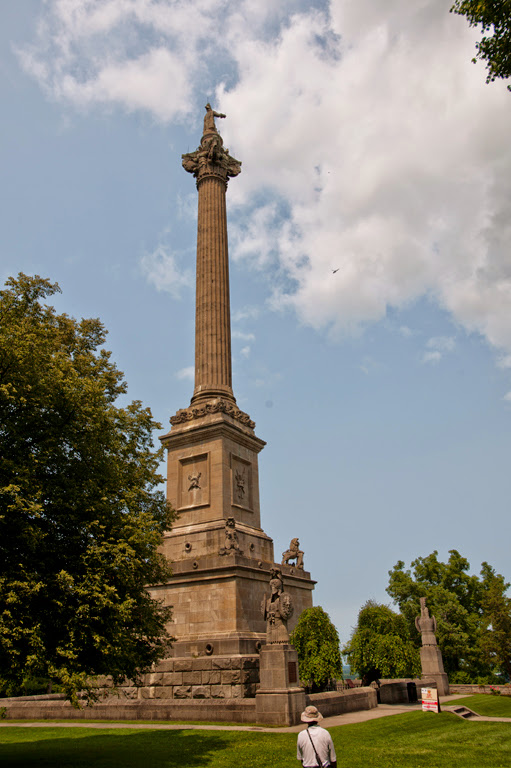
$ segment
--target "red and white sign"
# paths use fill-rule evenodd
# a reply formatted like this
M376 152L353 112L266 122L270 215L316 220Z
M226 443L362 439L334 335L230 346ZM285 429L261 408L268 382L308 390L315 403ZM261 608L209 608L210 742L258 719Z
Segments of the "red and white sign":
M422 706L422 711L430 711L438 713L440 710L439 700L438 696L438 692L436 688L421 688Z

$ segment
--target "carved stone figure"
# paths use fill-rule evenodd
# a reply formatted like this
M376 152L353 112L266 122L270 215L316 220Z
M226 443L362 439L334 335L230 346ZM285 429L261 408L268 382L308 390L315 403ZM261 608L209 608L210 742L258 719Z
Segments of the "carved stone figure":
M287 622L293 613L293 607L291 595L284 591L281 570L276 568L271 570L270 589L270 594L266 593L261 604L261 611L266 622L266 640L267 644L284 644L289 643L289 633L287 627Z
M289 564L291 560L296 560L295 567L302 570L304 569L303 560L304 552L299 549L299 538L293 538L290 543L289 549L282 553L282 559L281 564Z
M423 646L433 645L436 646L437 642L435 634L436 633L437 625L435 617L430 617L428 608L426 605L426 597L420 597L421 615L416 617L415 622L417 630L421 633Z
M236 494L239 502L243 501L245 494L245 485L246 481L244 472L239 472L237 469L235 473L236 490Z
M235 520L232 516L226 519L225 528L225 542L223 547L219 551L220 556L232 552L236 552L243 555L243 551L240 549L235 524Z
M200 489L200 485L199 483L202 472L201 474L200 472L196 475L188 475L188 480L190 484L188 490L190 491L196 489Z

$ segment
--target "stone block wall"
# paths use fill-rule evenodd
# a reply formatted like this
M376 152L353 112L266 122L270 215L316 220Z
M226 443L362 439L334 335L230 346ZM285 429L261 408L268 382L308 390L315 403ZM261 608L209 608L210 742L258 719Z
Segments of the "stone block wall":
M129 698L150 699L237 699L254 698L259 681L259 656L250 656L182 658L170 659L160 663L155 671L144 677L144 685L138 688L130 686L122 690Z
M500 695L506 695L511 696L511 685L491 685L463 684L454 684L450 686L450 692L453 694L477 694L479 693L492 694L492 689L500 690Z

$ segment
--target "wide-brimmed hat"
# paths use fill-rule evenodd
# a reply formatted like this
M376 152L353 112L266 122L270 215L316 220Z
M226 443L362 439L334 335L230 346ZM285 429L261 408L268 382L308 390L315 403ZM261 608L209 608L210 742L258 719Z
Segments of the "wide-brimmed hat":
M306 707L304 711L301 715L301 721L307 723L314 722L318 722L323 719L322 715L315 706L310 705Z

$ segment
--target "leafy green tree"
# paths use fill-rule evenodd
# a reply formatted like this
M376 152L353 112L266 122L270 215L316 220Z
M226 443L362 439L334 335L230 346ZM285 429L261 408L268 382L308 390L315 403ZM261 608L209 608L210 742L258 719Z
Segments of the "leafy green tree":
M314 692L318 691L327 690L336 679L342 679L342 662L340 653L338 633L329 616L319 605L305 610L301 613L297 624L290 637L290 641L297 651L299 666L299 674L302 685Z
M484 578L485 590L482 602L483 615L482 620L483 626L480 645L486 663L495 668L504 676L507 681L511 680L511 598L507 597L505 593L508 585L504 581L503 577L495 573L485 562L482 571Z
M157 425L148 410L135 401L122 408L114 403L126 390L126 385L103 345L107 333L98 319L75 320L42 302L60 290L56 283L22 274L8 280L0 296L0 689L14 691L25 679L43 677L61 685L75 703L78 690L88 687L92 675L111 675L115 684L138 675L166 653L171 639L165 629L171 613L150 597L144 586L168 581L170 569L157 550L163 531L171 526L173 514L158 487L160 454L153 451L152 434Z
M475 63L478 59L485 60L488 72L486 82L491 82L498 78L505 79L511 77L511 0L455 0L450 12L465 16L471 26L481 25L483 36L480 42L476 43L477 55L471 60ZM507 85L509 91L511 89L511 85Z
M347 657L350 665L361 678L367 677L371 680L383 678L393 678L414 677L420 673L420 663L419 652L410 637L408 627L404 617L394 611L388 606L370 600L360 609L357 625L354 629L349 643L343 648L343 652Z
M420 614L420 597L425 595L430 612L437 620L437 640L442 652L444 667L451 682L494 682L494 673L498 671L496 663L491 661L488 653L483 653L482 638L490 620L485 617L484 604L491 588L494 595L496 591L503 597L508 586L502 576L497 575L487 563L482 564L481 577L469 574L470 563L455 550L450 550L448 563L439 562L437 550L426 557L419 557L411 563L413 571L407 570L403 561L399 561L389 573L390 579L387 591L397 604L408 625L410 634L419 646L420 638L415 628L415 617Z

